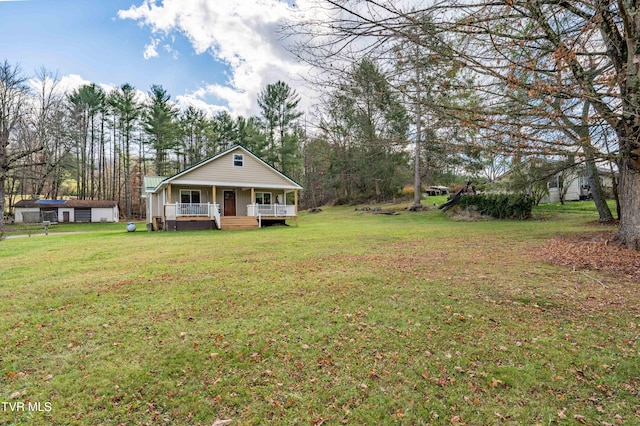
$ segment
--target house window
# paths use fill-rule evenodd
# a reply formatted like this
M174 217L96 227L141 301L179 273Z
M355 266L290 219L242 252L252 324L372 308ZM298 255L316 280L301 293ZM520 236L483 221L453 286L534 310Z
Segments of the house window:
M587 176L580 176L579 179L579 183L580 187L585 187L589 186L589 180Z
M554 188L558 188L560 183L559 180L559 176L553 176L548 183L548 187L549 189Z
M255 195L255 200L256 204L271 204L271 193L267 192L256 192Z
M181 203L190 204L188 203L196 204L200 203L201 198L200 195L200 190L180 190L180 197Z
M243 167L244 159L244 155L242 154L234 154L233 157L233 165L236 167Z

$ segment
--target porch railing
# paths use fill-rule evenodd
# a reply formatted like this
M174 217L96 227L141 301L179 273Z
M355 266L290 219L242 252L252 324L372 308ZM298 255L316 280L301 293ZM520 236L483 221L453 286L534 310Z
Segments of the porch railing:
M197 203L176 203L176 216L209 216L209 204Z
M268 204L251 204L247 206L247 216L262 216L285 217L296 217L296 209L294 205Z
M176 220L177 217L208 217L215 220L218 225L220 224L220 214L219 205L215 203L174 203L165 205L165 212L166 220Z
M210 209L209 210L209 216L213 219L215 219L216 228L221 229L221 222L219 205L216 203L209 205Z

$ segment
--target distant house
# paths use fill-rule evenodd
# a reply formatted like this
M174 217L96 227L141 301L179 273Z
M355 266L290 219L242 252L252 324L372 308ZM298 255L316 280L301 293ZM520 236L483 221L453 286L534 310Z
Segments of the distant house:
M589 183L588 171L585 165L578 163L569 167L565 163L540 159L532 159L518 165L497 179L494 184L503 192L524 191L536 197L543 204L560 202L562 197L566 201L577 201L591 198L591 187ZM611 171L605 168L598 168L598 174L603 188L607 197L613 197L613 182L614 176Z
M91 200L20 200L14 205L15 219L15 223L36 223L46 221L62 223L95 222L117 222L119 219L119 211L117 202L113 201Z
M173 231L203 229L236 229L257 228L264 225L276 223L283 223L287 220L297 220L298 210L298 191L302 189L300 185L277 170L243 147L236 146L169 177L147 176L144 180L148 229Z
M556 173L548 179L547 183L548 195L541 200L541 203L557 203L561 201L561 196L564 191L564 201L575 201L589 199L591 198L591 188L586 167L581 164L573 167L565 171ZM598 173L601 184L606 196L613 199L613 176L610 170L602 168L598 168Z

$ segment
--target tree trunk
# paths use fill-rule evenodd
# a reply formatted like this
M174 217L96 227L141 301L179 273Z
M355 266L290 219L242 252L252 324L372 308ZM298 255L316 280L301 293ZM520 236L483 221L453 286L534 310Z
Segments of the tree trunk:
M616 240L623 245L632 250L640 250L640 172L631 167L630 163L633 159L625 158L620 161L620 179L618 187L621 208L620 211L620 223Z
M414 202L413 207L418 209L421 205L421 199L422 191L420 167L421 141L422 136L421 109L421 101L420 72L419 66L416 70L416 86L417 90L416 95L416 107L415 111L416 117L416 137L414 159Z
M4 228L5 197L5 184L8 172L8 160L7 149L9 142L9 133L8 129L0 128L0 229Z
M130 154L130 132L127 127L125 131L125 136L124 157L125 179L125 208L127 220L132 217L131 192L131 177Z
M4 170L0 170L0 229L1 231L4 227L4 221L5 201L5 175L6 175Z
M588 174L588 179L591 190L591 195L599 215L599 222L608 222L613 221L613 216L607 204L605 195L599 176L597 166L592 158L586 161L586 165Z

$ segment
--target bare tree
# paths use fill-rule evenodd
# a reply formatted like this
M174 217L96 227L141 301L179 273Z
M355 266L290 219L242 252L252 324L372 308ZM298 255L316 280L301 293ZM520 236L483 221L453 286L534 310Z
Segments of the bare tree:
M27 78L22 72L19 66L14 66L5 60L0 66L0 214L0 229L4 227L5 199L5 184L9 176L10 171L18 165L21 159L43 148L37 145L25 151L17 149L15 145L15 132L25 121L29 112L28 98L30 93L27 83Z
M36 72L36 78L33 83L38 85L34 90L34 109L29 127L33 138L32 147L42 147L42 151L27 157L31 161L24 166L31 166L34 184L33 195L37 196L45 194L50 198L57 198L58 192L62 177L62 165L70 148L65 127L66 121L64 114L64 97L58 89L60 80L57 74L42 68Z
M334 35L303 44L303 52L315 51L325 58L337 58L353 46L359 51L370 50L399 36L421 44L421 38L412 38L411 31L426 13L434 22L436 44L445 47L438 52L457 61L476 74L476 90L484 99L482 113L460 111L461 124L496 129L495 136L505 149L543 155L575 148L573 142L550 137L552 132L543 131L553 121L548 109L544 108L539 121L527 120L528 126L512 125L520 118L508 113L506 106L515 104L531 107L525 116L535 117L539 106L529 98L542 99L549 105L557 99L584 99L589 101L595 111L615 132L619 149L617 165L620 175L619 189L621 212L617 240L630 249L640 250L640 95L640 6L635 2L618 2L585 0L570 2L544 2L537 0L471 1L467 2L446 0L429 5L414 1L411 9L405 3L388 0L325 0L323 14L334 19L325 25L323 34ZM312 24L322 25L319 20Z

